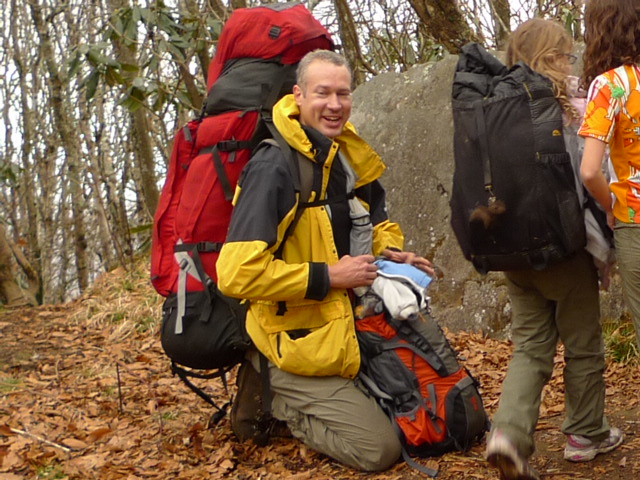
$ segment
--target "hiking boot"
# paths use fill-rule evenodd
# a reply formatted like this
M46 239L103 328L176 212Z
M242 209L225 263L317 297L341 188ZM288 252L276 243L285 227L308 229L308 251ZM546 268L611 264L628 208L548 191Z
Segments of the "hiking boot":
M624 435L622 431L615 427L611 427L608 438L600 442L594 442L583 436L579 435L567 435L567 443L564 452L564 459L573 462L584 462L593 460L598 454L610 452L622 444L624 439Z
M230 418L232 431L240 441L245 441L251 439L260 445L266 445L268 438L268 432L270 424L264 416L262 401L262 392L263 384L261 376L255 369L250 361L245 360L239 368L236 381L237 391L231 410Z
M515 446L502 432L498 430L493 433L488 443L486 451L486 458L489 464L498 469L500 476L500 480L540 480L538 473L530 467L527 461L523 456L519 454Z
M271 425L269 429L269 436L277 438L293 438L291 431L287 423L284 421L273 418Z

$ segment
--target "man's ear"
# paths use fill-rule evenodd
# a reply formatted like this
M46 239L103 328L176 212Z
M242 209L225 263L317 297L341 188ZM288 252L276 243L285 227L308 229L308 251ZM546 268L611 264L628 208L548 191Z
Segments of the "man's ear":
M294 96L294 98L298 106L300 106L304 94L300 86L296 84L295 84L292 91Z

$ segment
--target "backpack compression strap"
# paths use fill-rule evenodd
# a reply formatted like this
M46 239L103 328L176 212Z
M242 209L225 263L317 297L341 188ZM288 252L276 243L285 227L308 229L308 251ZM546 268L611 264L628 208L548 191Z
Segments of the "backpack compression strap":
M217 242L201 242L193 244L185 244L180 239L174 247L174 256L179 266L180 270L178 279L177 302L177 316L175 328L175 334L182 334L183 330L183 318L186 311L187 277L190 275L203 284L206 297L206 308L203 308L200 317L200 321L206 322L210 316L212 305L210 294L210 288L213 282L211 278L205 271L200 257L199 252L219 252L224 244Z
M214 147L206 147L200 150L198 154L204 154L211 153L215 169L226 199L227 201L232 202L234 191L229 180L220 156L220 151L230 152L228 163L235 163L235 151L243 149L251 149L255 146L252 140L244 141L229 140L218 142Z
M482 101L477 101L474 106L478 136L480 144L480 154L483 168L484 186L485 190L489 193L491 197L495 199L492 189L493 185L492 186L491 164L489 152L489 145Z

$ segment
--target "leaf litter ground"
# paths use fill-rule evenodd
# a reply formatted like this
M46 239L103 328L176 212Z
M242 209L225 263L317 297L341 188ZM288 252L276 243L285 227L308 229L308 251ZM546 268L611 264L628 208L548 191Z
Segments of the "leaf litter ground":
M215 428L206 427L213 410L170 374L168 362L161 349L158 332L160 300L148 285L145 269L135 272L116 271L102 277L85 296L69 304L0 311L0 480L53 479L189 479L292 480L367 479L390 480L428 478L401 462L383 473L364 473L349 469L289 438L274 438L266 448L235 441L227 416ZM621 448L586 464L572 464L561 459L565 440L559 429L563 418L562 356L560 347L552 380L544 392L540 420L536 433L537 451L531 461L544 480L592 480L597 479L630 480L640 478L640 371L637 364L607 363L607 413L611 423L625 430L626 440ZM491 414L496 408L512 345L508 343L462 332L448 335L467 366L481 383L485 406ZM439 479L496 479L498 474L483 461L483 443L466 453L452 453L433 459L419 459L421 463L439 469ZM228 398L220 381L208 381L203 385L222 401ZM231 375L230 394L236 389Z

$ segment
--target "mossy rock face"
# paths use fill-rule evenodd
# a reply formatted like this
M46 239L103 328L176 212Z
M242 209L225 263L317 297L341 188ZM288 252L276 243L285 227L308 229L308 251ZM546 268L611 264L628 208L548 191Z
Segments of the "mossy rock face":
M443 278L430 287L433 313L441 323L453 330L482 331L489 335L499 337L507 336L511 312L503 275L495 272L485 276L478 274L463 256L450 226L450 210L449 205L454 166L453 151L453 122L451 104L451 91L457 56L447 56L441 61L413 66L407 72L383 74L358 87L354 94L354 108L352 120L359 132L381 155L388 168L381 180L386 189L390 217L401 224L406 237L406 248L429 257L442 270ZM619 282L614 278L610 290L602 295L602 317L617 319L624 314Z

